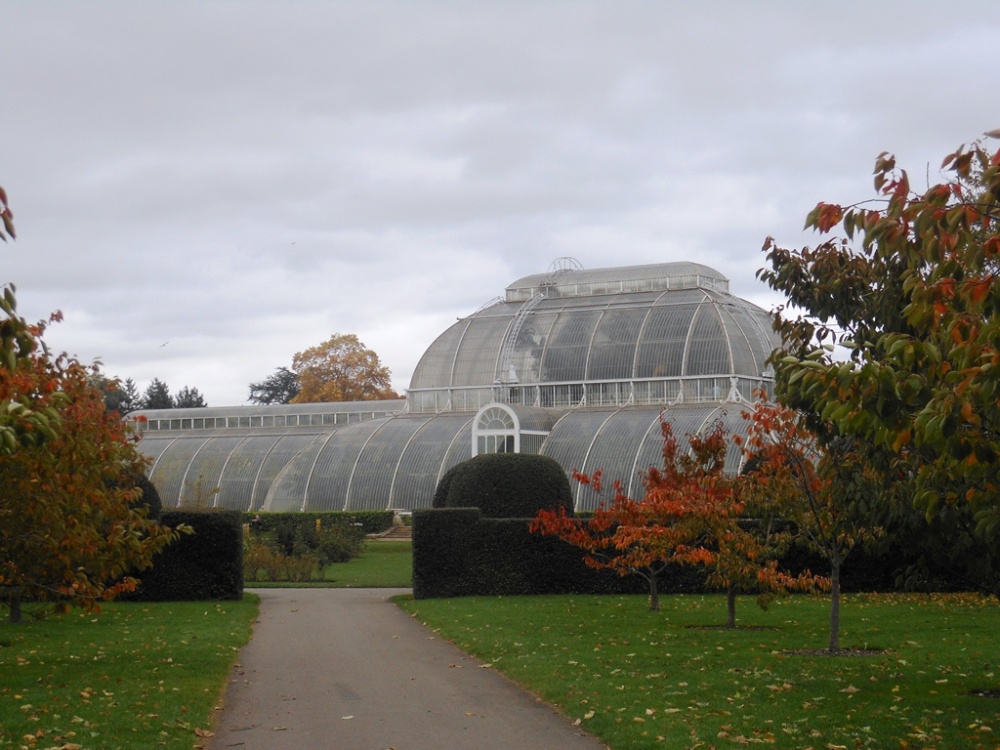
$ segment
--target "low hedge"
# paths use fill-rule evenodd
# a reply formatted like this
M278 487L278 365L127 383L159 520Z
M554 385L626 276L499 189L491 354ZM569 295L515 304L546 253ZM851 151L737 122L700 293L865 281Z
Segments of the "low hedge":
M332 511L300 512L296 511L284 512L243 512L243 523L253 524L256 517L260 518L259 531L273 531L284 521L292 521L297 524L307 525L314 528L317 519L324 525L360 525L365 534L377 534L390 528L395 514L391 511Z

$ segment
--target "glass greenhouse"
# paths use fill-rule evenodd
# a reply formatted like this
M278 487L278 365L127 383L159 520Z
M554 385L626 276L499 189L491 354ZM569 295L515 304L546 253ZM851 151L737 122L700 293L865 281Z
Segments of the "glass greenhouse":
M765 362L777 343L768 312L728 293L728 280L713 269L693 262L601 269L559 268L513 281L503 297L458 321L431 343L415 369L405 400L347 403L160 410L148 411L140 448L154 460L149 474L167 506L200 504L246 510L409 510L429 506L439 477L451 466L478 453L515 451L551 455L569 472L603 469L607 478L620 478L629 492L640 492L639 473L661 460L661 413L679 435L695 433L720 420L731 430L742 430L740 412L762 390L769 393L774 382ZM578 510L592 509L599 501L587 487L576 487ZM731 472L739 469L740 455L734 450L727 461Z

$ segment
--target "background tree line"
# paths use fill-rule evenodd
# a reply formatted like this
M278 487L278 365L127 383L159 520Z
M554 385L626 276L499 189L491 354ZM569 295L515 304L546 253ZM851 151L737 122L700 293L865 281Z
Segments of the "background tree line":
M134 380L130 377L123 380L105 375L99 372L95 372L89 377L91 385L103 392L106 406L109 411L116 411L123 416L133 411L151 409L188 408L205 407L209 405L197 388L185 386L174 395L170 393L169 385L155 377L141 394Z

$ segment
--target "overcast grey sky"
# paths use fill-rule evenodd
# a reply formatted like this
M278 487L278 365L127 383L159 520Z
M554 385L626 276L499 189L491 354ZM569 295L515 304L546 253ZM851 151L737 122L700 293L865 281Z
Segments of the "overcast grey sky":
M877 2L587 2L29 2L0 0L0 182L9 193L20 239L0 248L0 283L15 282L22 314L36 320L59 308L66 318L46 336L53 348L103 362L108 375L197 387L213 407L247 402L247 386L336 332L355 333L391 368L396 389L404 390L424 348L446 327L498 295L508 283L570 255L588 268L694 259L724 272L734 292L770 309L777 301L756 279L766 235L789 247L816 241L801 231L805 214L820 200L849 202L870 197L873 160L884 149L895 153L917 187L935 176L944 154L1000 125L1000 1Z

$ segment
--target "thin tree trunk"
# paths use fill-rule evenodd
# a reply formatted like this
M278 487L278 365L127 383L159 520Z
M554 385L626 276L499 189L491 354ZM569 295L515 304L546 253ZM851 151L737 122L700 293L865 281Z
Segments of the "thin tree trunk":
M831 603L829 629L829 652L837 652L841 650L839 633L840 623L840 579L842 556L839 548L834 550L831 556Z
M656 612L660 611L660 606L658 588L657 576L655 573L651 573L648 577L649 587L649 610Z
M735 586L729 586L727 590L727 622L726 627L730 629L735 629L736 625L736 596L737 594Z
M9 603L10 611L10 623L19 623L23 620L21 600L19 591L15 590L12 593Z

